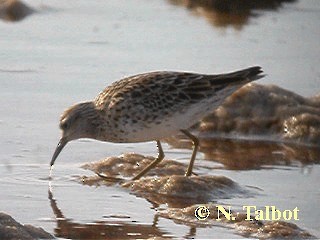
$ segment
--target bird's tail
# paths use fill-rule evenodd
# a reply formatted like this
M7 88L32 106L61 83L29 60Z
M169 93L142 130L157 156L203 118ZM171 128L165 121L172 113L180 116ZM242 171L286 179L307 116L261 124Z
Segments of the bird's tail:
M252 67L237 71L227 74L226 75L231 78L235 78L248 79L249 81L253 81L264 77L265 75L262 74L263 72L260 66L255 66L253 67Z
M263 72L260 66L253 66L255 67L250 67L245 69L229 73L217 75L212 75L212 77L210 81L213 86L222 85L229 85L229 86L234 84L237 85L243 85L261 78L266 76L262 74Z

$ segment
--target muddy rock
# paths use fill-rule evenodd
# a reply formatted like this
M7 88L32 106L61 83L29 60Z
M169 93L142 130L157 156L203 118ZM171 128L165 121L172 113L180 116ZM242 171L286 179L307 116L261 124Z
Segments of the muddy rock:
M5 213L1 212L0 213L0 239L12 240L17 239L23 240L40 239L54 239L54 237L50 234L43 230L42 228L38 228L31 225L23 225L16 221L9 215Z
M301 229L295 224L283 221L268 221L246 220L247 216L244 212L238 212L236 211L232 213L236 218L233 220L229 220L221 214L218 216L218 212L215 210L217 205L210 203L201 206L206 206L210 211L208 218L200 221L195 217L195 211L199 206L198 204L191 206L183 208L169 208L158 213L163 217L171 219L178 223L183 223L187 222L191 225L196 224L196 225L200 224L206 227L215 226L221 224L225 227L231 228L236 230L238 234L247 237L261 239L314 239L315 237L305 230ZM219 222L217 221L218 217L221 220Z
M27 16L33 13L34 11L33 9L22 2L18 0L0 0L0 18L5 20L8 21L19 21L23 19Z
M236 138L251 138L270 141L292 142L304 145L313 145L318 146L320 142L320 98L317 96L306 98L297 94L274 85L247 84L226 99L224 103L200 122L196 128L200 133L205 134L211 133L219 137Z

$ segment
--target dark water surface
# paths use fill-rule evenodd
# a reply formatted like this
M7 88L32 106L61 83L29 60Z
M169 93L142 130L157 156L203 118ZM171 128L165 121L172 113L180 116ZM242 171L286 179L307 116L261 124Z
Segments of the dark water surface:
M115 144L84 140L73 142L66 147L57 161L50 181L49 176L49 162L60 135L58 127L59 116L65 108L76 102L92 99L107 85L123 76L154 70L178 70L211 73L230 71L253 65L261 65L267 75L259 84L273 84L308 98L320 93L320 53L319 36L320 5L317 0L287 1L281 4L277 1L272 1L272 6L253 6L235 11L218 12L207 6L195 4L191 1L127 1L42 1L30 0L25 3L36 11L18 22L0 21L0 100L2 104L0 110L1 149L0 170L0 211L8 213L20 222L39 226L61 238L148 238L153 236L187 238L216 238L277 237L271 232L258 234L255 227L250 228L242 223L218 223L214 221L200 222L193 215L195 205L208 203L230 205L236 211L242 212L243 205L256 205L259 209L271 204L280 209L290 209L299 208L299 221L289 221L298 226L301 231L290 225L285 231L283 226L277 233L286 231L290 237L308 237L302 230L320 238L319 211L320 190L317 184L320 180L319 151L317 144L309 145L276 141L258 141L253 137L240 139L223 139L204 134L195 167L196 176L189 181L178 176L166 177L175 174L182 174L190 158L190 144L178 138L172 138L164 147L166 158L178 161L168 162L153 173L162 177L143 180L124 186L119 182L97 181L93 172L79 167L83 164L130 152L134 152L149 156L156 156L156 147L154 143L127 144ZM317 119L320 113L314 110L313 126L319 131ZM115 160L114 165L119 169L129 163ZM108 164L105 172L117 176ZM276 136L269 132L264 132L265 139ZM244 104L255 106L256 100L252 99ZM120 176L133 174L124 170ZM265 103L265 110L274 107ZM268 227L277 229L272 221ZM224 183L213 189L220 180Z

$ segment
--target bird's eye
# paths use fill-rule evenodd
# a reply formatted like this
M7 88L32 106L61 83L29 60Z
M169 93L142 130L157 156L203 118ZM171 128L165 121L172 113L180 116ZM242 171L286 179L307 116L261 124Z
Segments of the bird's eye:
M65 130L69 127L69 121L65 120L62 120L60 123L60 129Z

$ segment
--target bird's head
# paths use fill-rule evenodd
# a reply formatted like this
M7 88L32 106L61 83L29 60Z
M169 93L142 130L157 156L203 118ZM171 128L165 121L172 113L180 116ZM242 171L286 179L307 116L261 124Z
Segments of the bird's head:
M50 163L51 167L60 153L65 146L70 141L82 138L95 138L95 124L97 120L97 111L93 102L83 102L85 103L80 103L73 106L68 109L63 113L61 117L59 126L62 131L62 136L56 148Z

